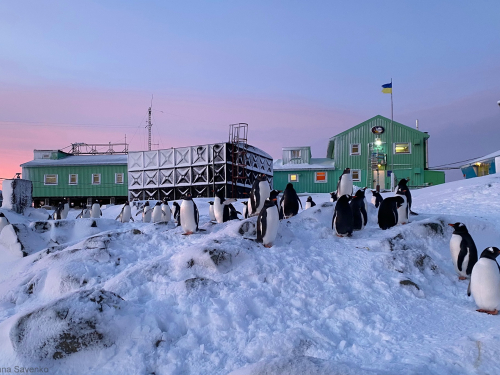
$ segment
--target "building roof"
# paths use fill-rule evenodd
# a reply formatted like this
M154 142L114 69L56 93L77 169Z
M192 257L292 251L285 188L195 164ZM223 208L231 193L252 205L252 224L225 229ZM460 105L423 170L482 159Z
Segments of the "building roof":
M324 170L335 170L335 165L334 160L329 158L311 158L309 163L305 163L295 164L291 163L283 164L282 159L275 159L273 163L273 169L276 170L319 170L317 169Z
M21 167L38 167L55 166L53 167L62 166L72 166L95 165L127 165L127 155L121 154L117 154L113 155L72 155L65 157L61 159L37 159L21 164Z
M479 158L473 160L462 166L468 166L475 163L485 161L490 159L494 159L496 157L500 157L500 150L497 151Z

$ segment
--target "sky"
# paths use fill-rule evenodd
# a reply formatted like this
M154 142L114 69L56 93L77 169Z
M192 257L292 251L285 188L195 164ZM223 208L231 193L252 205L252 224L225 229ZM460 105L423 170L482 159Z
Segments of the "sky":
M21 171L20 164L33 159L33 149L62 149L76 142L96 143L123 142L126 136L132 150L147 149L147 111L153 97L153 148L177 147L223 141L228 138L228 124L243 122L249 124L249 143L279 159L282 147L311 145L313 157L325 157L329 138L376 115L391 116L390 95L381 93L381 85L393 80L394 120L412 127L418 118L420 130L429 132L429 167L480 157L500 149L500 35L500 1L465 2L365 1L204 1L98 1L70 2L48 1L0 2L0 177L9 178ZM461 178L461 171L447 172L447 181Z

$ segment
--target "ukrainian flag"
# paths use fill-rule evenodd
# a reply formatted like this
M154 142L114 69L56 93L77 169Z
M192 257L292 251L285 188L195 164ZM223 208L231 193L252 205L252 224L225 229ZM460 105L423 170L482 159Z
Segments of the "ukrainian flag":
M387 84L382 85L382 92L385 93L391 93L392 95L392 82Z

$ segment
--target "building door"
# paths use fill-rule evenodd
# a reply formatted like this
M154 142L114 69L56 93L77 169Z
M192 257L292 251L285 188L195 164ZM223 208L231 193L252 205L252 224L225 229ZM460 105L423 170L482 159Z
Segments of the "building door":
M375 189L376 189L377 185L380 185L380 189L383 190L385 189L385 171L383 170L373 170L373 174L372 188Z

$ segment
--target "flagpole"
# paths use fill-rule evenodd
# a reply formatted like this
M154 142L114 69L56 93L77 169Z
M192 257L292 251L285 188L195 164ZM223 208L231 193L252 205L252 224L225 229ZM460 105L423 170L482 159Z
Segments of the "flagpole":
M393 96L392 77L391 80L391 120L390 141L390 145L389 143L391 155L390 156L390 165L389 165L391 172L391 191L395 190L394 189L395 178L394 173L393 167L394 163L393 164L394 152L392 140L393 126Z

